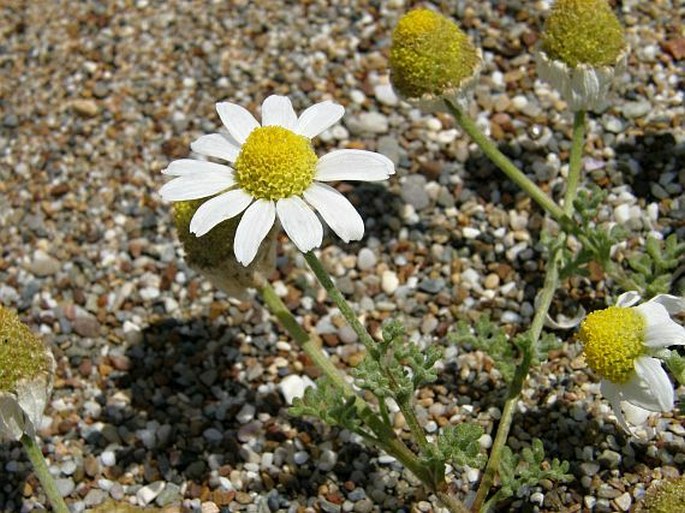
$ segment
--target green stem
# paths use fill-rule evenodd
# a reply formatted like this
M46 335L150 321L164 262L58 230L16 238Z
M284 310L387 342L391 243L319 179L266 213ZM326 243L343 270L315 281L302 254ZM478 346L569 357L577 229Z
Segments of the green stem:
M424 456L428 456L430 453L430 445L426 437L424 429L421 426L416 415L411 403L411 397L397 401L400 410L403 415L413 437L417 443L421 452Z
M402 442L389 424L375 414L369 405L360 397L355 394L355 404L360 416L376 435L380 441L379 445L388 453L395 457L417 477L430 490L436 494L447 508L453 513L468 513L467 509L462 502L445 491L446 485L444 476L436 476L434 472L420 461L414 453ZM314 252L311 251L303 255L314 274L366 348L370 348L374 346L374 341L357 317L349 304L335 285ZM279 319L286 315L293 317L274 292L273 297L277 299L283 307L279 309ZM348 397L355 392L349 384L342 380L344 388L340 390ZM413 418L420 429L413 411L409 407L410 413L405 415L405 420ZM313 358L303 343L302 347L317 365L321 358ZM337 372L328 359L324 357L325 362ZM324 368L320 367L329 378L330 376ZM417 438L425 440L425 435L422 430L423 438ZM297 322L293 319L288 325ZM263 290L268 290L269 286L265 286ZM315 348L317 352L321 352L319 348ZM298 331L302 330L298 324Z
M572 138L572 144L569 162L569 169L567 185L564 198L564 214L569 217L573 211L573 202L576 196L581 174L582 153L584 140L585 114L584 110L575 111Z
M355 332L362 343L367 349L372 347L375 343L364 327L358 319L351 307L334 284L318 257L311 251L303 254L305 259L320 283L339 309L341 313Z
M34 468L34 472L38 478L53 509L57 513L69 513L68 508L62 497L52 476L49 472L47 465L41 450L38 446L34 437L24 434L21 439L24 448Z
M374 413L369 404L356 394L350 384L345 381L343 375L332 363L319 346L303 329L276 293L271 284L265 283L260 290L267 307L282 324L291 336L314 363L331 381L345 398L355 396L355 406L360 417L373 432L376 436L378 445L389 454L395 457L433 491L435 488L434 480L430 471L418 460L416 456L398 437L390 425L385 422Z
M565 222L565 215L563 210L545 193L507 158L488 137L483 134L472 119L461 111L461 109L449 101L446 102L447 107L457 122L464 130L478 145L489 159L515 183L520 187L541 207L550 214L553 218L561 223Z
M557 286L558 276L558 262L559 252L555 251L548 264L548 268L536 313L533 319L530 330L531 346L524 351L522 360L517 367L513 380L510 384L507 396L492 448L491 453L472 507L472 512L479 512L494 482L494 479L499 467L503 448L505 447L520 394L532 363L542 329Z
M492 486L499 467L502 452L507 440L516 406L525 380L536 352L539 338L559 280L559 262L561 255L561 247L551 253L539 304L530 328L531 346L524 354L521 362L517 368L514 378L511 382L500 421L493 444L492 450L472 507L472 512L487 511L493 505L490 501L484 503ZM575 199L581 176L581 160L584 138L585 111L577 111L574 117L574 121L567 188L565 193L563 215L564 221L561 225L568 227L574 211L573 203Z

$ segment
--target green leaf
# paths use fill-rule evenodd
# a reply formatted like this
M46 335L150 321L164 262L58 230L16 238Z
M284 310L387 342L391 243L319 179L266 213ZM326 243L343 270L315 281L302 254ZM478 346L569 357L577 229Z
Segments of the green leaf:
M475 349L483 351L489 355L505 381L510 382L513 378L516 366L514 346L502 328L494 324L487 315L482 315L475 323L472 330L469 324L462 320L457 323L455 332L449 335L450 341L461 345L468 345Z
M340 426L354 432L360 432L362 423L357 414L354 395L345 399L333 382L328 377L321 377L316 382L316 387L309 387L305 389L304 397L293 399L293 405L289 410L290 414L296 416L309 416L317 418L332 426Z
M476 468L482 468L487 461L487 457L481 451L481 447L479 441L484 432L481 426L471 423L464 423L456 426L450 426L444 429L438 437L438 447L444 458L444 460L449 461L455 466L462 467L467 465Z
M522 448L521 454L517 456L507 446L503 450L499 465L499 472L503 493L498 492L495 496L499 501L513 494L514 490L527 489L536 485L541 481L545 479L561 482L567 482L573 479L572 475L568 473L569 465L567 461L561 462L556 458L546 463L543 442L537 438L532 441L531 447Z

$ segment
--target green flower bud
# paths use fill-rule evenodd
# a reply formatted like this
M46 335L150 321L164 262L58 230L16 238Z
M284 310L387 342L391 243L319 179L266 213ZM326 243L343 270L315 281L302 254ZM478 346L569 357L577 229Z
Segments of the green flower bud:
M685 501L685 475L678 478L664 481L650 489L642 502L636 508L636 513L678 513L682 512Z
M33 334L31 330L20 321L16 313L0 305L0 436L18 440L25 433L33 436L41 419L51 391L55 363L52 354L45 344Z
M542 38L542 49L552 58L563 62L572 67L582 64L597 66L613 65L625 47L624 31L617 18L605 0L557 0L546 23Z
M424 8L411 10L401 18L393 32L390 53L390 76L392 84L397 93L408 101L429 108L441 107L444 99L461 102L465 101L464 93L472 86L478 74L482 60L480 54L454 22L440 14Z
M240 215L222 222L206 234L197 238L189 229L192 217L205 199L174 202L174 219L179 238L185 250L185 258L189 266L202 274L221 290L233 297L244 298L247 288L260 286L263 279L271 273L275 266L275 252L276 230L275 226L269 233L253 261L246 268L235 259L233 248L234 237L240 220Z

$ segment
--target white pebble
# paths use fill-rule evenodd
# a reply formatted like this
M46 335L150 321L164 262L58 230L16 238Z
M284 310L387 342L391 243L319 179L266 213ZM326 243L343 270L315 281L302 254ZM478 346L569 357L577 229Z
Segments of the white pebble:
M381 285L382 289L386 294L391 295L396 291L399 285L399 279L394 271L387 270L382 273Z
M164 488L166 483L163 481L157 481L139 489L136 493L136 498L139 505L145 506L149 504L162 492Z
M290 374L281 380L278 386L278 389L283 396L288 405L292 405L294 398L299 398L303 397L305 389L311 386L315 386L314 382L307 376L303 377L295 374Z
M373 269L377 262L376 256L372 249L366 248L362 248L359 252L357 258L357 266L359 270L363 271L367 271Z

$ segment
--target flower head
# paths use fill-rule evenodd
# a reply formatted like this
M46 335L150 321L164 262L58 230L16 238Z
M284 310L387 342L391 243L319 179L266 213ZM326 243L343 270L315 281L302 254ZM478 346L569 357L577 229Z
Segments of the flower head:
M402 17L393 32L390 53L391 82L395 90L408 101L428 109L442 108L445 98L461 104L465 102L468 91L474 86L482 61L480 54L454 22L444 16L429 9L419 8L409 12Z
M635 513L677 513L681 512L685 503L685 475L676 478L662 481L655 485L651 486L642 502L638 504Z
M190 232L190 223L195 212L206 200L191 200L175 202L173 211L176 228L185 251L185 259L189 266L202 274L216 286L227 294L240 299L246 299L247 289L261 286L262 281L275 269L276 246L275 227L269 232L253 260L248 266L244 266L236 261L233 250L233 242L239 221L237 217L226 220L204 235L197 237Z
M14 312L0 306L0 436L18 440L24 433L34 437L36 427L40 422L51 391L55 363L52 354L45 344L35 336L27 326L21 322Z
M550 82L570 105L572 110L587 110L600 108L616 73L625 63L627 56L627 46L625 42L623 29L606 0L557 0L545 25L540 48L536 55L537 66L540 77Z
M364 231L363 221L353 206L338 191L322 182L345 180L376 181L384 180L394 173L394 166L388 158L377 153L353 149L337 150L319 158L313 150L311 139L340 120L344 112L343 107L329 101L313 105L297 117L288 98L272 95L262 103L262 125L243 107L229 102L217 103L216 109L228 133L204 135L190 145L196 153L230 162L232 166L191 159L173 161L163 173L175 178L163 186L160 192L163 198L170 201L184 201L210 198L199 206L190 220L189 230L200 238L222 222L242 215L235 229L233 248L236 259L245 267L254 260L262 242L270 231L277 217L286 233L301 251L307 252L320 245L323 237L323 227L313 210L318 212L331 229L346 242L362 239Z
M601 390L610 402L622 427L630 431L624 416L624 409L630 420L638 419L643 420L649 412L669 412L674 407L674 390L667 374L656 357L659 350L669 346L685 344L685 329L671 319L670 314L685 309L685 301L673 296L661 295L637 306L632 306L640 300L636 292L621 295L615 306L589 314L581 324L578 336L583 345L583 353L590 368L602 378Z

